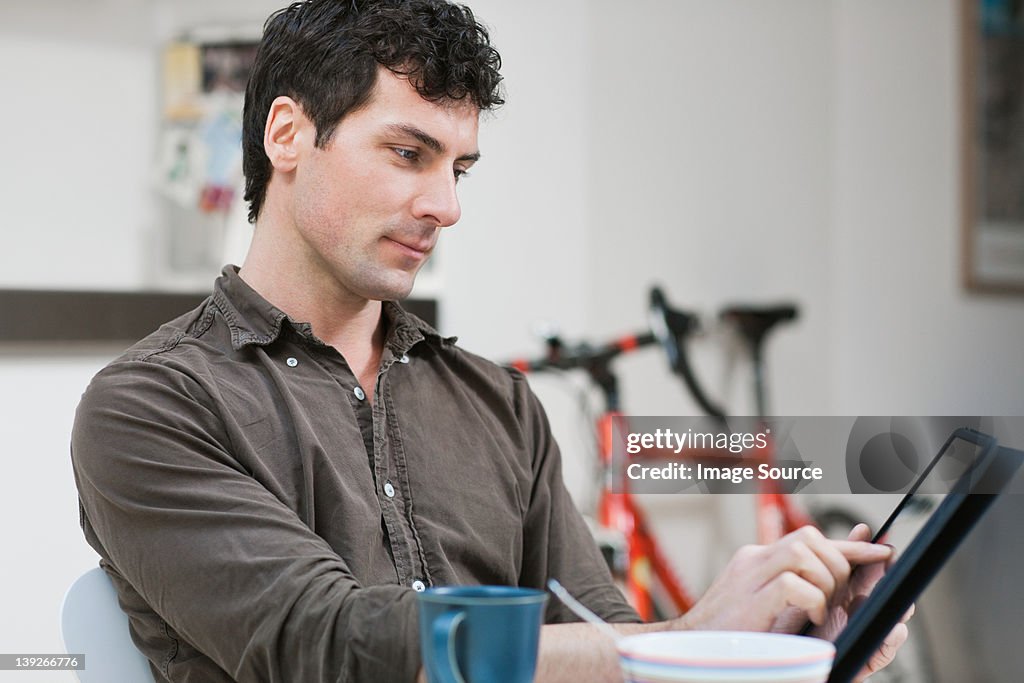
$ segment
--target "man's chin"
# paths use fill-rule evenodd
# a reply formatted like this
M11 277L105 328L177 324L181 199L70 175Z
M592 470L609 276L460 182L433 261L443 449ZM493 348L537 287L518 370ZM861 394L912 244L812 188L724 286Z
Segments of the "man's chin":
M369 288L363 295L366 299L380 301L392 301L405 299L412 293L414 285L414 280L410 279L407 283L382 283L376 287Z

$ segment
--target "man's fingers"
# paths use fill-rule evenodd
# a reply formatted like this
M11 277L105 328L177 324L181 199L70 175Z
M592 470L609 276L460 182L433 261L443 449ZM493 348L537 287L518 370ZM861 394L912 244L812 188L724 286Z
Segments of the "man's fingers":
M818 529L807 525L789 534L774 545L781 549L792 548L790 557L807 557L803 547L811 551L825 567L838 584L844 585L849 575L850 563L836 547L835 542L824 537ZM785 559L785 550L781 558Z
M791 571L785 571L774 578L755 594L754 603L758 609L767 609L773 615L781 614L787 607L796 607L807 613L809 619L816 624L823 624L827 616L827 598L820 588Z
M916 604L912 604L908 610L904 614L900 620L900 624L906 624L912 617L916 611Z
M865 542L871 540L871 531L867 524L859 523L853 527L848 536L847 540Z
M860 541L834 540L831 544L850 562L856 564L869 564L888 560L892 553L892 547L885 545Z
M883 561L873 563L859 565L854 573L850 583L849 589L852 595L866 595L870 593L878 582L884 575L886 571L886 565Z
M871 532L865 525L857 525L846 541L828 540L814 527L802 528L767 546L748 546L738 549L722 573L688 615L691 622L706 628L761 629L780 625L780 616L799 610L818 626L829 622L829 609L848 614L851 603L862 596L849 583L852 564L866 565L857 575L857 584L861 586L863 578L869 578L872 585L878 579L873 575L884 570L884 562L893 551L887 546L867 542Z
M841 554L825 555L823 551L798 539L787 542L781 542L770 549L761 568L765 585L786 571L792 572L815 586L827 596L831 596L840 582L845 581L850 567Z
M894 546L887 544L891 551L889 558L885 561L885 570L889 569L896 561L898 559L899 553Z
M885 639L879 649L868 661L864 668L855 680L862 681L872 674L884 668L894 659L899 648L907 639L909 632L907 626L903 623L899 623L892 630Z

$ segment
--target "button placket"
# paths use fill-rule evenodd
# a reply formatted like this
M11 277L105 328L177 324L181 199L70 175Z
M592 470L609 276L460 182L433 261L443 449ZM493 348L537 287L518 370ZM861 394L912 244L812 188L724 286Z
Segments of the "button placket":
M392 558L400 581L407 585L423 576L422 570L416 561L413 547L413 535L408 523L405 512L405 503L393 481L391 472L393 466L388 424L390 420L388 413L390 406L387 400L387 390L386 371L378 372L376 387L378 400L373 402L374 458L374 472L379 488L384 494L380 508L392 551Z

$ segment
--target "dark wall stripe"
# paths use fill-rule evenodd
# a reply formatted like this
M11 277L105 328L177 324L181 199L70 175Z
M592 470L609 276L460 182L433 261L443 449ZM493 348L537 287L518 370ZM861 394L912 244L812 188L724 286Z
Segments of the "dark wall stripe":
M134 341L147 335L161 324L194 308L207 297L205 293L78 291L20 290L2 290L0 294L0 342L71 342ZM432 299L414 299L403 302L404 307L436 327L437 301Z

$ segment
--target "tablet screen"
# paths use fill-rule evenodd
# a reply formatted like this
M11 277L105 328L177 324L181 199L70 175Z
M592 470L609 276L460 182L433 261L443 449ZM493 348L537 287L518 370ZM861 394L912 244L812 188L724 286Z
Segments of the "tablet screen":
M882 578L835 641L837 652L829 683L844 682L850 680L931 580L996 497L1011 479L1021 463L1020 452L997 447L994 438L968 429L957 429L880 530L882 537L890 537L898 531L913 534L908 541L899 540L902 554Z
M910 489L875 533L872 543L891 543L899 552L908 547L926 525L931 517L939 508L942 501L958 484L962 487L971 480L963 477L991 447L992 438L970 430L957 430L947 440L921 473L917 477ZM803 635L810 633L814 627L814 623L808 621L800 632Z
M951 436L917 479L911 488L873 537L872 542L892 543L897 549L906 547L924 526L943 499L959 483L962 488L968 480L963 480L963 475L978 463L980 456L987 452L990 442L987 437L983 439L964 438L978 433L966 430L959 435Z

